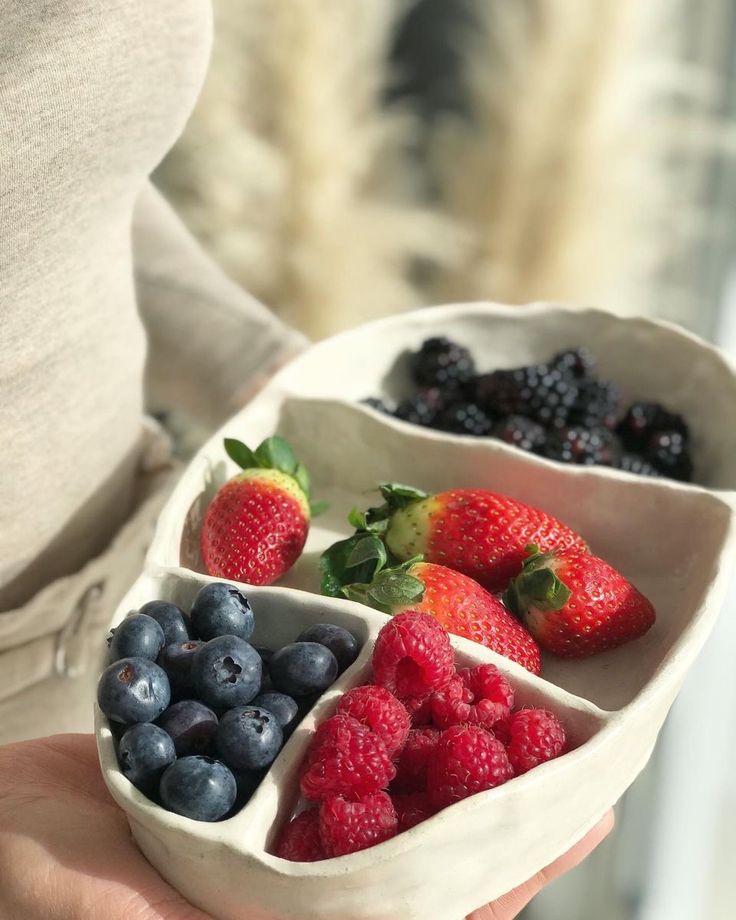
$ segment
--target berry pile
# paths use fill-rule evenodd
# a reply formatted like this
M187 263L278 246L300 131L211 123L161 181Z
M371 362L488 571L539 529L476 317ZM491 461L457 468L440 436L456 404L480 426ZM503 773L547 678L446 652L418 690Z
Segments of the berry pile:
M621 415L620 394L616 384L597 378L595 357L585 348L565 350L542 364L477 374L470 350L442 336L426 340L410 358L409 370L417 391L392 407L374 396L364 400L365 404L407 422L451 433L493 437L532 453L565 463L605 465L645 476L663 476L690 482L693 474L688 426L682 417L655 403L635 402Z
M310 862L356 852L386 840L418 824L455 802L502 784L563 753L566 747L565 730L553 713L537 709L514 710L514 690L501 672L492 663L456 670L448 634L431 616L413 610L396 615L380 632L373 651L373 684L351 689L339 703L336 714L318 726L301 767L300 787L303 798L311 804L282 828L273 852L284 859Z
M169 810L200 821L219 821L246 803L285 742L314 702L358 656L358 642L348 630L329 624L314 624L302 632L294 642L275 650L250 645L256 621L248 599L234 586L219 582L205 585L196 596L189 615L174 604L158 600L147 603L117 626L109 638L108 664L98 683L98 704L110 722L118 742L118 759L121 771L143 793Z

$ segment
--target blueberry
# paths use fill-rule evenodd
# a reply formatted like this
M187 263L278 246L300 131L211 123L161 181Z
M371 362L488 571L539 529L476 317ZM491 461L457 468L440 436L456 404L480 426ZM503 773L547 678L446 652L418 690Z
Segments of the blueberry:
M137 613L128 617L113 631L109 640L108 663L112 663L121 659L133 657L155 660L164 644L164 634L162 628L154 619L144 614Z
M347 630L337 625L317 623L307 628L297 638L296 642L315 642L325 646L334 654L337 660L340 674L355 661L359 652L358 640Z
M209 757L196 755L180 758L165 770L160 783L160 796L164 807L173 812L198 821L217 821L228 813L235 803L237 791L236 780L231 771L222 762Z
M166 709L170 701L170 686L165 672L151 660L143 658L129 657L113 663L104 670L99 680L97 694L98 705L102 711L110 720L128 724L153 721Z
M261 683L262 665L259 655L247 642L235 636L226 635L211 639L195 652L192 671L198 698L217 711L221 711L249 703L259 692Z
M247 599L236 587L225 583L219 582L206 585L198 593L191 610L192 626L199 638L206 641L223 635L236 636L247 641L253 633L255 622L253 612Z
M202 703L194 700L184 700L170 706L158 719L156 724L162 728L171 738L174 744L177 756L181 757L196 754L204 754L210 750L218 725L218 719L214 712Z
M267 710L251 706L230 709L221 719L216 738L217 749L223 761L231 768L237 770L257 770L269 766L277 755L283 745L283 734L276 716Z
M118 749L118 755L121 771L132 784L149 796L157 791L160 778L164 770L176 760L176 753L173 741L164 730L150 723L136 724L128 729L121 738Z
M178 700L193 698L196 694L192 672L192 665L196 651L206 643L196 640L188 640L184 642L167 645L162 649L158 657L157 662L167 674L170 682L172 699Z
M273 650L258 646L253 646L260 656L262 663L262 674L261 685L259 690L259 694L269 692L273 689L269 671L269 667L270 661L274 654Z
M278 692L268 692L259 695L252 702L252 706L266 710L275 716L285 735L289 734L299 721L299 706L292 697Z
M264 666L267 668L274 654L273 650L264 647L258 646L253 646L256 651L260 656Z
M313 642L297 642L285 646L276 652L271 660L270 669L271 678L275 689L291 696L301 696L325 690L334 682L338 673L338 663L334 654L324 645Z
M190 637L189 627L184 612L177 605L161 600L154 600L145 604L140 608L139 613L149 616L158 622L164 633L165 645L186 642Z

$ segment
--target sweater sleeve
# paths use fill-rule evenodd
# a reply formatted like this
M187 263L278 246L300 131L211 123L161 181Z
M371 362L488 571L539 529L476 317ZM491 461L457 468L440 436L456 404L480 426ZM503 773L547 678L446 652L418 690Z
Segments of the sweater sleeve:
M217 425L243 405L278 368L308 344L303 335L281 323L269 310L230 280L208 257L158 191L149 183L137 202L133 224L133 243L138 304L149 342L146 375L147 400L154 409L175 408L185 412L207 425Z

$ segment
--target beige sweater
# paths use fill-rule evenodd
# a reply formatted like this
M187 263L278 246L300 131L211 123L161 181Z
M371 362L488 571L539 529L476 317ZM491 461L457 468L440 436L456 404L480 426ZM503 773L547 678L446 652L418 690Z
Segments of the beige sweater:
M205 72L210 44L210 0L0 0L0 543L0 610L19 605L46 583L73 570L104 546L126 517L141 434L147 338L149 383L159 395L214 422L233 411L249 380L271 367L284 350L293 350L302 341L224 277L204 255L150 185L147 178L180 133L194 103Z

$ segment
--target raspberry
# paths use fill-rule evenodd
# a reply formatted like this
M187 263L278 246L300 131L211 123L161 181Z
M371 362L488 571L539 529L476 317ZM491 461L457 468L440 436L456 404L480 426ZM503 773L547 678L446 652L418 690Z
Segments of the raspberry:
M513 770L503 744L489 732L477 726L458 725L447 729L442 735L429 761L427 773L427 785L432 805L438 810L474 794L503 784L513 776Z
M275 847L275 855L287 860L301 862L310 862L317 861L327 858L321 840L319 828L319 811L316 807L300 813L287 824L282 829Z
M513 714L508 723L510 739L507 749L508 756L516 776L521 775L542 763L553 759L560 755L564 749L566 738L564 728L556 717L548 711L536 709L523 709Z
M461 670L458 675L445 689L434 694L431 703L434 724L443 729L455 724L463 723L476 724L490 729L499 720L509 716L513 704L514 696L512 687L502 673L493 664L486 664Z
M417 727L430 725L432 720L431 703L432 693L428 693L418 697L405 697L401 701L410 716L412 727Z
M398 833L398 818L390 797L384 792L377 792L352 801L339 796L326 797L320 808L319 815L320 833L325 849L329 856L340 856L368 848L389 839Z
M355 688L344 695L337 707L338 713L345 713L371 729L384 743L389 757L394 757L405 743L410 727L410 717L404 706L386 688L368 685Z
M432 816L435 811L426 792L417 792L413 793L392 795L392 801L398 817L398 832L406 831Z
M454 655L447 632L431 615L415 611L407 611L397 615L382 628L376 640L373 652L373 670L375 681L398 697L418 697L446 685L454 673Z
M317 729L302 766L301 791L308 800L319 801L329 796L342 795L353 798L375 792L387 786L395 775L395 769L380 738L364 725L348 715L338 714L324 722Z
M440 731L432 727L418 729L412 729L409 733L407 740L396 764L396 775L392 785L392 791L412 793L426 790L427 766L431 755L435 749L440 738Z

